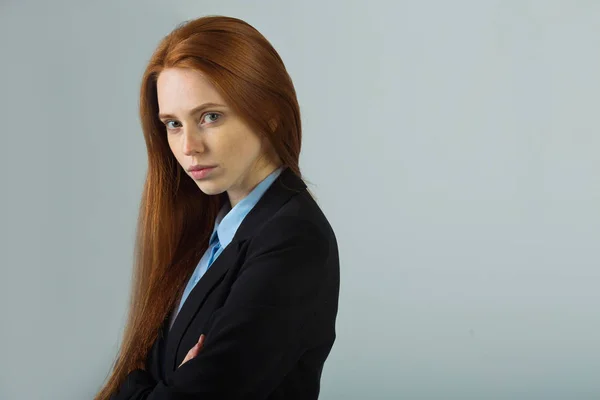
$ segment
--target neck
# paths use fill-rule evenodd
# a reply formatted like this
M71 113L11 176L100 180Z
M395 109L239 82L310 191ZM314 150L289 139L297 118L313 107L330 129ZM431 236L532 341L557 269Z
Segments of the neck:
M261 182L280 166L272 163L271 163L247 175L244 179L244 181L239 184L236 189L231 189L226 192L232 209L234 207L244 198Z

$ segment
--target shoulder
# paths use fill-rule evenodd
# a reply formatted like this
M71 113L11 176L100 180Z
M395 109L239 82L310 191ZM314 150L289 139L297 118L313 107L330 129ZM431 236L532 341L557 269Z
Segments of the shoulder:
M321 294L328 296L337 296L339 289L339 257L336 239L327 219L308 192L302 191L292 197L275 212L271 214L255 228L252 235L245 240L242 250L243 258L237 277L238 288L245 282L252 290L263 293L271 299L267 303L299 304L303 298L317 300Z
M318 205L305 189L295 195L278 210L274 213L257 228L248 242L250 253L263 251L267 248L290 246L300 249L309 249L314 253L325 256L334 250L337 254L337 243L335 234L328 220Z

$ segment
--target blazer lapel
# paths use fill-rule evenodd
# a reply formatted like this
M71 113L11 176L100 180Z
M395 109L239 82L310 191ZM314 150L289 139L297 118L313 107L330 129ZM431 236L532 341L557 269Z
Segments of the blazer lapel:
M167 335L167 340L165 352L165 361L167 366L171 366L172 370L177 369L176 358L180 344L184 334L195 315L202 306L206 298L213 288L225 274L228 269L234 264L239 254L239 247L240 243L234 239L221 253L191 291L189 295L175 319L172 327ZM168 321L166 321L167 327L164 329L168 329Z

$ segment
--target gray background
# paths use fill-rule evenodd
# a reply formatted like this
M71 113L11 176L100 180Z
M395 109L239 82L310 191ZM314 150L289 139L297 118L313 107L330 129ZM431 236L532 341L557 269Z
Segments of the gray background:
M131 268L135 221L146 166L145 149L137 115L139 79L154 47L178 22L210 13L242 17L262 32L282 55L297 88L304 124L303 171L336 231L340 245L342 280L337 340L323 374L321 399L600 399L600 253L597 248L600 237L600 1L218 1L0 1L0 9L1 232L0 295L0 399L90 399L105 378L116 351L125 318Z

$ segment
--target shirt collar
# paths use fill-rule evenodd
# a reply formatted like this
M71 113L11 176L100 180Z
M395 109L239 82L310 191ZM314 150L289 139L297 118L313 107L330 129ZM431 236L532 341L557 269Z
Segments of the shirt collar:
M284 168L280 167L275 170L262 181L245 197L232 208L229 201L226 201L216 217L215 224L210 240L209 246L218 238L222 248L226 247L232 240L237 230L246 216L258 202L263 195L281 173Z

